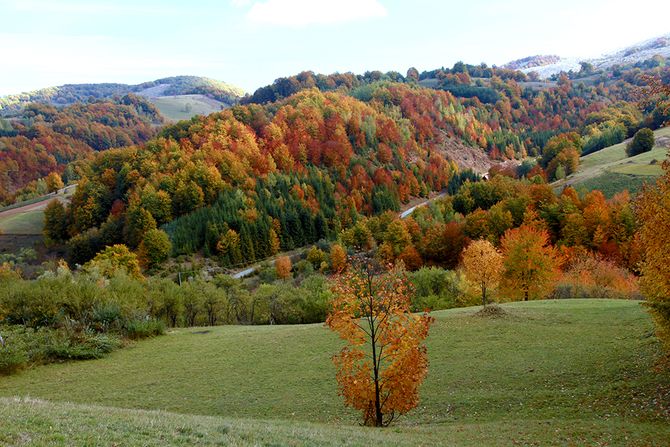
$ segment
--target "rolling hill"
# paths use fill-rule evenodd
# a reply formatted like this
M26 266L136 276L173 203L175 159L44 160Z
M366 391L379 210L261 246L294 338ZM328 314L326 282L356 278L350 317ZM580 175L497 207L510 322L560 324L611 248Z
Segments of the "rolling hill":
M577 172L563 180L557 181L553 185L557 187L572 186L579 190L592 190L597 189L602 190L606 197L610 197L626 189L633 194L639 191L644 183L651 181L662 174L661 164L667 158L670 147L670 126L655 131L656 145L651 151L632 157L626 157L625 148L628 140L587 155L580 158L580 165Z
M58 106L63 106L123 96L130 93L145 97L155 105L168 120L187 119L197 114L204 115L221 110L237 103L244 93L241 89L223 82L204 77L188 76L175 76L135 85L114 83L92 84L68 84L0 98L0 116L7 116L17 112L27 103L36 102Z
M421 404L390 429L378 430L356 427L357 416L345 408L337 394L331 357L340 344L335 335L320 325L268 326L229 326L177 329L162 337L139 343L99 360L38 367L0 380L0 415L4 424L0 442L17 446L29 438L33 445L64 444L68 438L84 443L155 445L157 436L162 445L284 445L511 445L661 445L670 435L670 396L667 389L668 374L651 371L661 351L649 318L637 301L611 300L563 300L505 304L506 316L492 319L474 315L477 307L435 312L436 322L428 339L429 375L421 390Z

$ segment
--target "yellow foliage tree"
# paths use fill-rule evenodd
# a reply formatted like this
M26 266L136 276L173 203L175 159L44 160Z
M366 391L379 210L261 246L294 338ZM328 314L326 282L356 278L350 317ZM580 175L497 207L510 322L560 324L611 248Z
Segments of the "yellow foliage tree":
M524 224L521 227L509 230L505 234L501 241L501 246L504 257L503 265L504 271L502 285L505 291L513 297L522 297L526 301L530 298L541 298L549 291L557 278L558 270L558 263L557 254L554 248L550 243L548 232Z
M118 245L109 246L100 252L90 261L84 265L84 270L89 272L96 271L101 275L110 278L119 272L123 272L134 278L143 278L138 257L123 244L116 244Z
M487 295L487 291L497 286L499 281L502 268L502 256L490 242L486 240L476 240L464 249L462 256L462 262L465 275L468 280L476 284L481 289L482 301L482 305L486 306L488 304Z
M55 192L64 187L64 184L62 180L61 175L56 172L51 172L46 176L45 181L47 188L48 192Z
M347 260L347 256L346 252L343 247L339 244L332 244L330 251L330 267L333 272L338 273L342 272L346 268Z

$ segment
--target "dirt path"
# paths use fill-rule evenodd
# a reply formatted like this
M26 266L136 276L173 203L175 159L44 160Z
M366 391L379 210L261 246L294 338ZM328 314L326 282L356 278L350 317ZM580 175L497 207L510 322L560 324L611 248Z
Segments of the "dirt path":
M397 215L402 219L407 218L413 211L420 207L428 205L431 202L447 195L446 191L441 193L438 193L427 199L415 198L405 205L404 210ZM231 273L231 276L236 279L240 279L253 274L259 267L260 263L247 267L239 271ZM300 252L314 244L308 244L310 245L293 250L289 252L281 253L268 260L262 261L273 264L276 259L281 256L294 256Z

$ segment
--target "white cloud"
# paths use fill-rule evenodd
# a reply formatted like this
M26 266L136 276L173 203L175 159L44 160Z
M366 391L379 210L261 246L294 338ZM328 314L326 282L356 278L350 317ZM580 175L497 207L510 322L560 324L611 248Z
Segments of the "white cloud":
M383 17L387 15L387 9L377 0L266 0L253 3L246 17L253 23L292 27L297 27L318 24L328 24L349 22L358 20ZM233 0L238 3L242 0Z

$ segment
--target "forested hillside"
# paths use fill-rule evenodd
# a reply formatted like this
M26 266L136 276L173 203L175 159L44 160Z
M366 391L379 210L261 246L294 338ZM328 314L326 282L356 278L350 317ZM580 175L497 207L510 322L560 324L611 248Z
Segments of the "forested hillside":
M527 162L503 174L553 180L573 173L582 155L623 140L645 125L653 127L667 119L668 110L658 104L641 111L633 101L649 75L670 77L670 71L663 66L622 68L620 72L602 74L610 78L588 84L563 76L555 85L540 89L527 87L527 75L511 70L457 64L452 69L420 74L411 69L406 78L396 73L316 75L309 72L276 81L229 110L169 126L149 144L100 153L91 162L68 211L60 213L59 230L49 236L56 241L70 241L77 262L85 262L104 246L121 243L137 249L147 231L162 226L173 242L173 254L186 254L203 250L205 255L217 255L224 265L236 265L324 239L332 239L363 216L399 209L402 203L451 186L452 193L468 175L461 174L444 149L448 141L457 140L486 153L494 161L538 155L537 166ZM438 78L437 88L424 88L417 83L423 78ZM482 101L478 92L491 91L496 101ZM459 211L465 214L476 211L476 207ZM524 220L522 209L515 221Z
M371 97L371 84L381 81L419 85L434 89L448 91L459 100L460 104L481 122L487 124L491 131L480 143L493 159L499 159L540 155L548 140L559 133L575 131L580 135L580 148L589 153L622 141L641 127L657 128L670 118L670 111L657 103L648 105L641 113L636 103L649 75L654 76L666 83L670 81L670 69L665 58L655 58L650 61L598 70L585 66L581 72L565 74L557 78L557 82L539 82L535 77L516 70L458 63L451 68L442 68L420 73L412 67L405 77L396 72L366 72L363 76L350 73L327 75L304 72L292 77L278 79L271 85L258 89L254 94L243 99L243 103L268 103L291 95L305 88L317 88L323 91L337 90L367 101Z
M477 134L485 135L491 131L463 109L451 94L396 84L379 84L374 87L374 97L366 102L338 93L323 93L315 89L303 91L274 106L241 106L166 128L159 137L145 146L114 150L98 154L90 164L91 173L80 182L68 214L67 231L61 238L77 235L76 241L85 238L97 248L116 242L124 242L135 248L148 228L165 224L201 208L183 227L188 240L181 242L178 221L167 227L177 242L177 251L192 251L203 247L206 240L211 251L224 234L234 242L251 240L255 246L242 252L244 259L263 257L280 249L311 242L336 233L356 220L359 213L368 214L399 208L401 202L447 187L457 169L440 154L440 144L447 136L481 144Z
M127 95L117 100L103 100L85 104L76 104L62 108L36 103L27 104L24 109L10 118L0 120L0 204L11 202L18 191L23 188L34 189L38 186L31 182L46 176L52 172L63 173L66 181L76 179L81 173L73 166L68 164L74 161L83 159L97 151L145 142L156 134L157 127L163 120L155 107L143 98L132 95Z

